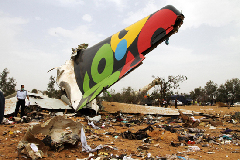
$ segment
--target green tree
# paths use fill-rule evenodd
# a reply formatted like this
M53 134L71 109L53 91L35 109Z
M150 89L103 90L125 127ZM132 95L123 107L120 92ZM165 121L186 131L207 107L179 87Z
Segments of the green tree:
M54 97L55 87L54 88L55 82L55 77L54 77L51 75L49 79L49 81L47 90L47 94L49 98L53 98Z
M62 94L62 91L60 90L56 90L54 86L55 86L56 80L55 82L55 77L51 76L50 76L47 90L47 94L49 98L55 98L60 99Z
M181 82L185 81L186 79L187 81L187 77L182 75L177 75L179 76L168 76L168 78L166 81L165 78L160 78L159 82L158 87L156 87L152 95L154 99L167 100L167 103L170 99L168 98L172 95L173 95L175 89L179 89L180 83Z
M211 106L213 103L213 101L216 97L217 88L217 84L210 80L210 81L206 83L205 87L204 87L207 98L207 100L210 100L211 102Z
M234 101L239 98L240 92L240 80L238 78L234 78L230 80L228 80L226 81L225 86L228 93L228 98L229 102L234 103L232 102L236 102Z
M32 89L32 91L30 92L34 93L38 93L37 89Z
M217 92L217 96L216 101L219 102L227 102L228 100L228 92L225 85L223 84L222 84L218 87Z
M2 91L4 95L5 96L6 96L10 95L16 91L15 89L16 85L15 79L13 77L9 77L8 79L8 74L10 73L6 67L0 75L0 88Z
M231 80L227 80L224 84L221 84L217 90L217 101L225 102L229 103L233 103L237 101L240 101L240 80L237 78L232 78Z
M122 95L122 102L125 103L130 103L137 104L138 102L138 96L136 95L134 90L130 87L126 88L123 88Z
M194 101L196 100L198 103L201 102L206 102L207 97L206 94L206 90L200 86L201 87L196 88L192 91L190 93L191 96Z

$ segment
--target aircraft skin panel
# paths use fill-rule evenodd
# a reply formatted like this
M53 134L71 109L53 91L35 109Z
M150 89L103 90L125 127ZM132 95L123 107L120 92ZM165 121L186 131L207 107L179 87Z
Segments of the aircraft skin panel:
M99 95L103 90L108 88L120 79L125 75L133 70L134 68L139 66L144 59L144 55L154 48L172 34L179 28L181 24L177 24L180 20L182 24L184 16L172 6L167 6L148 16L108 38L89 48L80 50L77 54L74 60L74 70L75 74L76 82L79 88L83 95L80 101L76 110L80 109Z
M140 34L138 38L138 46L137 44L138 51L140 54L153 45L152 41L155 41L151 39L157 37L153 37L155 31L159 30L163 31L159 33L161 35L159 39L163 37L167 34L173 29L173 25L175 24L175 19L176 21L177 16L175 13L168 9L162 9L157 12L150 17L147 22L142 29Z

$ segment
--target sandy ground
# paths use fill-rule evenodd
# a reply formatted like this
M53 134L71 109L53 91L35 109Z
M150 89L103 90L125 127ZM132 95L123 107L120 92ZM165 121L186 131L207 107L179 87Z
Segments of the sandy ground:
M110 149L103 149L99 151L98 154L104 154L109 156L110 154L117 155L125 154L132 155L132 158L141 159L140 154L143 157L150 153L152 157L169 157L175 154L182 157L197 159L240 159L240 146L232 143L228 144L219 144L204 142L197 144L185 144L177 147L171 146L171 142L179 143L178 139L179 133L172 133L168 131L163 131L159 126L167 124L173 126L178 125L182 126L182 123L179 123L168 121L169 117L154 117L161 120L161 121L152 125L154 129L152 132L148 131L151 141L150 143L145 143L141 140L130 140L122 138L120 134L127 130L134 132L147 127L148 118L146 119L139 125L133 125L128 127L122 122L115 122L110 121L116 117L109 113L114 113L120 110L125 112L126 105L114 102L103 102L105 112L102 112L102 121L106 122L104 127L100 129L94 129L86 124L87 123L83 117L74 117L71 119L80 121L85 126L87 139L87 143L93 148L99 145L99 144L112 146L118 150ZM26 156L22 154L18 155L17 146L19 141L21 141L26 132L29 125L28 123L15 123L17 124L1 125L0 130L0 159L26 159ZM227 128L234 130L240 130L240 123L238 122L235 124L222 118L226 115L233 114L236 112L240 112L240 107L233 107L229 109L225 107L209 106L179 106L179 109L182 109L209 114L220 114L219 120L223 122L223 125L215 127L217 129L210 129L208 124L198 126L197 128L207 130L203 133L212 138L218 137L222 135L221 131L225 130ZM47 160L60 159L66 159L73 160L87 158L90 154L81 151L81 144L74 146L68 146L63 150L59 152L53 151L48 151L48 155L43 158ZM131 110L141 112L136 105L127 105L127 111ZM133 119L137 119L141 117L145 117L145 115L123 114ZM196 151L189 151L189 146L197 146L202 150ZM145 146L147 150L140 150L141 146ZM88 138L92 135L96 135L98 138ZM207 144L210 146L204 147L203 145ZM103 134L109 132L113 134ZM94 152L95 156L97 152Z
M240 112L240 107L231 107L229 110L228 107L209 106L203 106L191 105L189 106L178 106L178 109L182 110L184 112L186 109L186 114L191 113L193 112L191 111L198 112L208 114L219 114L221 115L232 114L236 112ZM114 113L120 110L123 112L130 113L137 113L141 112L142 113L147 114L150 112L146 112L146 109L141 109L145 106L140 106L141 108L140 110L138 106L140 105L129 104L114 102L103 102L104 107L105 105L105 110L111 113ZM176 110L172 113L176 113L174 112L178 110L174 108L176 107L175 106L170 106L166 109L169 109ZM163 109L162 107L156 107L158 110L158 108ZM155 112L155 114L158 114L158 112ZM165 112L168 113L170 112ZM147 105L146 107L148 107ZM149 111L148 109L147 111ZM162 113L161 111L160 113Z

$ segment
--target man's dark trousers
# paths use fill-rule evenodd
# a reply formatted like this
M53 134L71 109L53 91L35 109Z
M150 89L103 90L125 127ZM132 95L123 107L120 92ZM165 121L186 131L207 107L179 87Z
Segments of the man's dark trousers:
M4 115L5 103L5 99L3 94L0 90L0 124L2 122Z
M19 111L19 107L21 106L21 119L24 115L25 103L25 99L21 100L23 99L18 99L15 111L15 116L16 118Z

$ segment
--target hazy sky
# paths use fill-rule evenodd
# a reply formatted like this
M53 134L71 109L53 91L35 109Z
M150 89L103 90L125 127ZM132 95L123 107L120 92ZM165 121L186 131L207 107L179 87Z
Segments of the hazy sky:
M179 93L187 93L200 86L204 87L207 81L211 80L219 85L225 83L226 80L234 78L240 78L240 0L136 0L34 0L0 0L0 47L1 51L0 64L0 73L4 68L8 68L10 72L10 77L15 77L17 84L17 89L20 89L20 85L24 83L27 90L31 90L35 88L41 90L46 90L51 75L56 76L56 70L46 73L51 68L60 66L64 64L66 60L70 59L71 49L76 47L82 43L88 43L90 47L152 13L169 4L174 6L185 15L184 23L177 33L171 36L169 45L161 44L154 50L147 55L141 66L111 87L117 91L130 86L137 90L153 80L152 75L164 78L166 78L170 75L185 75L189 79L180 85Z

